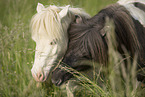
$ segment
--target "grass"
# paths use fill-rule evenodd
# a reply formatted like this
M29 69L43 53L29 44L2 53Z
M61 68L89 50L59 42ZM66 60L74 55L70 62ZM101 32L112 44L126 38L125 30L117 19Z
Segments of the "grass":
M37 83L33 78L30 71L31 70L34 58L35 43L34 42L31 38L31 33L29 30L29 25L31 18L36 12L36 7L38 2L42 3L45 5L54 4L63 6L69 4L73 6L78 7L84 8L87 12L93 16L94 15L101 9L107 5L117 1L115 0L0 0L0 96L3 97L48 97L46 96L53 97L65 97L66 95L65 91L49 83L51 83L52 82L44 83ZM134 81L130 86L130 81L129 79L125 82L121 79L119 70L114 67L110 67L108 75L107 80L102 79L101 82L104 85L101 87L99 86L96 80L100 79L101 77L96 78L93 80L89 80L86 76L82 75L83 76L82 91L78 91L80 92L75 94L77 95L81 95L83 97L94 97L98 96L111 97L119 97L117 96L123 97L126 90L128 92L127 97L135 96L132 94L140 95L135 97L142 97L144 96L139 96L144 93L145 89L137 90L139 91L134 90L134 85L133 87ZM115 64L121 62L119 58L118 57L114 63L114 57L118 56L115 51L110 60L111 64ZM123 75L128 78L127 72ZM86 84L85 82L89 82L91 84ZM95 73L94 75L100 75ZM122 84L126 86L124 88ZM114 51L110 51L111 53ZM86 90L87 88L87 91L83 91Z

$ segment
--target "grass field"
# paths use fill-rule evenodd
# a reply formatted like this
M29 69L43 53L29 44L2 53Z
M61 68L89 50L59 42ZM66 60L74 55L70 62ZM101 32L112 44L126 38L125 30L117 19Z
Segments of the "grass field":
M80 7L84 9L92 16L96 14L99 10L103 8L107 5L115 2L118 0L0 0L0 97L65 97L66 95L65 91L51 84L47 83L37 83L33 78L30 71L31 70L34 58L35 43L34 42L31 38L31 33L29 29L29 27L30 21L32 17L36 12L36 7L38 2L43 3L41 4L48 5L53 4L61 6L66 5L71 5L76 7ZM91 84L83 84L84 88L84 90L89 90L87 91L83 91L83 88L79 95L83 97L100 97L98 96L105 97L124 97L125 94L128 97L145 97L145 89L136 89L134 85L135 84L134 77L132 79L133 81L129 80L128 76L129 76L126 72L125 75L127 79L124 83L123 82L124 86L122 84L122 80L120 76L120 73L115 71L115 73L111 66L108 78L108 82L101 82L105 85L102 87L97 86L95 81L90 81ZM118 57L114 62L114 57L116 57L117 52L110 51L112 54L110 58L110 64L115 64L115 62L120 62ZM88 80L85 76L83 80Z

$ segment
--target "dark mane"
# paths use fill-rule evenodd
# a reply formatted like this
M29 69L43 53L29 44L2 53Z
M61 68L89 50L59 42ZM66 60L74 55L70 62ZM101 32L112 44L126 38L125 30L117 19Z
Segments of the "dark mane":
M101 33L103 33L105 24L105 18L108 17L113 20L115 25L116 39L118 43L118 51L123 54L122 46L124 46L128 51L132 57L136 53L140 53L138 52L141 48L140 43L139 44L138 37L143 38L141 35L137 35L137 30L135 27L135 19L133 22L133 19L129 13L124 7L117 4L113 4L102 10L95 16L88 20L83 18L81 23L77 23L71 24L71 28L69 30L69 36L70 40L69 47L71 49L76 48L77 49L82 49L79 51L83 52L85 50L90 55L89 57L94 60L100 63L106 64L107 62L107 49L108 51L107 41L106 37L102 37ZM78 48L75 47L80 47ZM142 26L141 24L140 26Z
M137 69L141 69L141 68L145 67L145 40L144 42L145 36L145 28L139 21L134 19L131 15L129 11L123 6L120 5L116 3L107 7L102 10L96 15L90 19L82 18L78 16L76 17L76 21L74 21L71 25L68 31L69 41L68 48L66 53L62 61L64 63L68 65L74 69L78 71L86 71L90 69L89 64L80 62L78 61L85 60L93 60L98 63L105 65L107 65L108 59L108 45L108 38L106 37L106 33L110 35L111 31L107 31L106 28L106 22L107 22L106 18L108 18L113 21L114 25L115 34L116 42L115 49L123 56L121 57L126 57L125 53L128 53L132 59L133 61L133 57L137 54L138 55L138 59L137 61L139 65ZM73 77L73 75L64 70L59 69L61 68L57 68L53 71L52 76L52 80L56 85L60 85L66 81ZM145 80L145 79L144 75L137 73L137 77L138 81L142 81ZM144 9L145 5L142 5L143 6L138 8L140 9ZM137 7L141 4L136 4ZM63 63L59 65L63 66Z
M108 49L106 44L105 41L106 41L104 37L103 39L100 34L98 29L102 29L104 24L102 23L104 22L100 22L101 24L96 25L92 25L90 22L85 19L83 19L83 23L77 24L72 24L70 29L69 32L69 40L70 38L69 47L70 45L69 49L75 49L79 52L76 53L80 53L85 52L83 56L88 55L90 56L85 56L88 58L92 60L94 60L100 63L106 64L107 62L107 49ZM85 54L86 53L88 54Z

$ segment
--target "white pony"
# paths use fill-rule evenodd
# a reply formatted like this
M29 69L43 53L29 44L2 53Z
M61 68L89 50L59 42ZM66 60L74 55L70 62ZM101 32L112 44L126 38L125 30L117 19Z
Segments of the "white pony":
M33 76L35 80L39 82L43 82L46 81L50 73L52 67L62 58L65 53L67 49L68 39L67 30L71 22L73 22L75 18L75 15L80 15L81 17L90 18L90 16L80 8L71 8L69 5L64 7L58 7L54 5L50 5L50 6L45 8L42 4L38 3L37 8L37 12L33 17L31 21L31 22L32 38L36 43L36 47L34 64L31 70Z

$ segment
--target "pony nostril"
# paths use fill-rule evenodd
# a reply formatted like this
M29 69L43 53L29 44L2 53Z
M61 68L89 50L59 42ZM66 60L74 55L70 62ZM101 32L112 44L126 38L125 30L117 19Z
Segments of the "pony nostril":
M57 85L55 86L60 86L62 84L62 80L61 79L55 80L51 79L53 84Z
M62 80L60 78L57 82L56 80L56 84L55 82L56 86L60 86L62 84Z
M46 75L42 73L38 73L38 74L34 72L32 72L32 75L35 80L39 82L43 82L47 80L47 76Z
M43 81L44 77L43 73L39 73L41 74L37 74L39 75L37 76L40 81Z
M62 83L62 80L61 79L57 81L57 83L58 85Z

